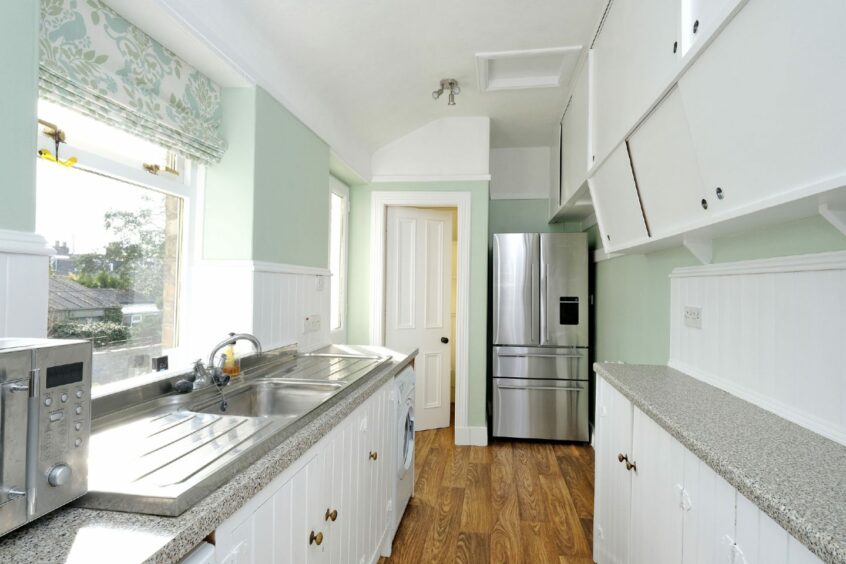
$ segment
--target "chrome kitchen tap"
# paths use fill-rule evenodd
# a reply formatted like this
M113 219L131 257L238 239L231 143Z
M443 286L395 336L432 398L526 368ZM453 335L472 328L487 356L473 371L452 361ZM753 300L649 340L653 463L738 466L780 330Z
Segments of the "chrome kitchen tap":
M256 354L261 355L262 351L262 347L258 338L250 334L244 333L239 334L231 333L228 337L213 347L208 360L208 364L204 366L201 359L196 361L194 367L195 378L193 388L195 390L205 387L213 383L219 387L227 384L230 379L228 375L224 375L222 369L226 354L222 356L221 361L219 366L215 366L214 359L218 352L229 345L233 345L240 340L246 340L251 342L255 346Z

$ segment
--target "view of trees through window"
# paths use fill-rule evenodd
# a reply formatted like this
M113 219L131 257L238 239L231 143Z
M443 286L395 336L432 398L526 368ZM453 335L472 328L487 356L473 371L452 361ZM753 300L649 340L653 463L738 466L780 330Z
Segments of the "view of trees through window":
M51 338L90 338L95 346L93 369L93 384L103 384L151 372L152 359L177 346L177 311L179 260L183 199L104 175L39 161L37 182L37 229L57 250L51 258L48 333Z

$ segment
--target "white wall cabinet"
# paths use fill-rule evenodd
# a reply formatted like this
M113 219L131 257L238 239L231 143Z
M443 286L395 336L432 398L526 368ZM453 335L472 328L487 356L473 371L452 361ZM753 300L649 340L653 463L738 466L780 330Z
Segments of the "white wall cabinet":
M586 181L589 166L588 123L589 81L588 66L586 62L580 69L574 80L570 98L562 122L561 181L561 194L559 205L563 204L569 200Z
M683 230L686 226L703 219L707 213L708 201L704 207L701 201L707 197L680 94L675 87L629 138L629 147L632 164L645 214L652 236L658 237Z
M589 188L596 212L596 216L606 251L648 240L648 235L626 145L625 144L618 147L588 182Z
M846 39L839 24L846 20L846 3L839 0L822 0L809 4L792 0L750 0L678 82L704 181L710 193L720 186L726 196L722 202L715 199L715 210L744 209L751 211L771 205L768 201L787 200L814 192L814 186L833 178L846 179L846 162L843 158L846 111L842 93L846 88L846 74L839 71L846 63Z
M658 97L665 84L677 70L680 64L680 28L681 0L613 0L591 53L592 156L598 162L605 158L636 124L640 117Z
M594 535L594 560L600 564L822 564L820 560L692 453L603 379L597 379L596 457Z
M385 543L391 542L388 526L392 492L389 471L395 426L391 420L393 401L393 381L389 382L360 406L307 453L216 530L216 556L218 564L347 564L370 564L377 561Z

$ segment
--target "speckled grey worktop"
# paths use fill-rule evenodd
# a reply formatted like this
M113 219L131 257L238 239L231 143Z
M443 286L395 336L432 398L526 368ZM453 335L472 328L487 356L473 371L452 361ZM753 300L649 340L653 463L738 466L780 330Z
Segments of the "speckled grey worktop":
M595 364L597 373L679 441L826 563L846 564L846 447L799 426L719 389L665 366L612 364Z
M225 520L239 509L368 398L412 361L418 351L400 354L380 348L366 347L371 350L393 356L393 362L358 380L337 396L329 400L313 412L311 420L267 454L177 518L69 507L58 510L0 539L0 562L37 563L123 564L141 562L170 563L179 561Z

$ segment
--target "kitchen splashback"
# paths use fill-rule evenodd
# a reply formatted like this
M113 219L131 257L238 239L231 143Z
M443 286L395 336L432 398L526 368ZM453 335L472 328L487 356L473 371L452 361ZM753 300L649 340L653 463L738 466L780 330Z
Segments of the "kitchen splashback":
M842 444L846 444L846 251L675 269L671 275L671 295L670 366L729 392ZM690 327L685 321L685 308L689 306L701 308L701 328Z

